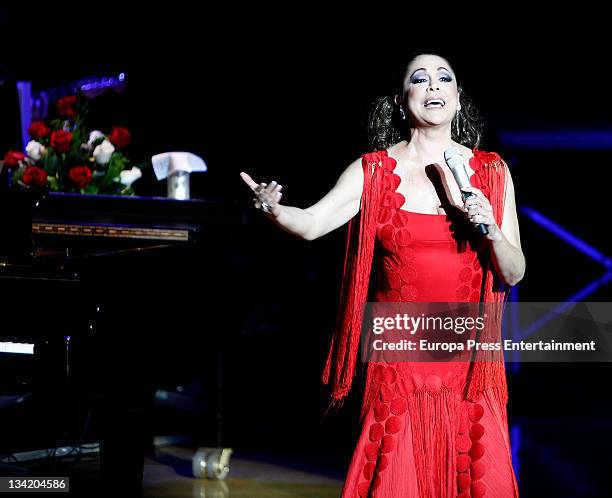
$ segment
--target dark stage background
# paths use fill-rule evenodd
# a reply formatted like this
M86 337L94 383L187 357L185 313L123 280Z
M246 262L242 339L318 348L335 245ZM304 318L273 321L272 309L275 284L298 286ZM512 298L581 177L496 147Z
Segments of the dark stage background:
M537 210L601 252L611 255L609 190L612 141L597 149L569 147L524 149L503 139L505 132L612 131L612 107L607 86L611 75L605 52L589 39L542 36L526 24L508 34L501 26L477 25L459 42L440 38L434 28L416 28L404 34L394 27L401 17L357 22L303 10L277 12L265 21L192 10L148 12L146 17L96 12L96 26L74 14L62 17L50 7L30 23L25 37L18 21L25 12L19 8L0 9L4 85L16 80L32 80L35 92L87 76L128 75L124 93L109 93L91 102L90 122L102 130L115 123L131 128L134 139L128 154L138 161L168 150L188 150L205 158L210 171L192 177L192 198L213 195L249 204L251 195L237 174L245 170L258 181L276 180L283 185L284 203L306 208L332 187L343 168L368 149L364 124L373 98L396 90L394 77L413 51L438 51L450 60L486 119L488 132L481 149L499 152L508 161L514 179L527 272L515 298L525 301L564 301L604 274L605 269L525 215L523 206ZM222 289L216 305L192 310L192 319L219 324L203 333L222 336L225 344L224 445L245 451L280 451L315 458L341 474L349 459L358 429L359 384L344 410L321 421L329 393L320 384L320 375L335 317L344 246L345 228L310 243L294 239L257 215L232 246L232 268L217 270L198 284L209 293ZM537 364L509 370L511 395L508 409L512 426L518 477L525 496L604 496L609 488L612 397L607 385L611 372L609 365ZM160 412L159 431L176 431L179 426L200 430L195 415ZM150 169L134 187L141 195L164 195L166 185L156 183ZM61 18L65 35L49 46L36 38ZM611 302L612 286L605 282L583 300ZM3 145L12 132L3 120ZM231 279L218 287L217 278Z

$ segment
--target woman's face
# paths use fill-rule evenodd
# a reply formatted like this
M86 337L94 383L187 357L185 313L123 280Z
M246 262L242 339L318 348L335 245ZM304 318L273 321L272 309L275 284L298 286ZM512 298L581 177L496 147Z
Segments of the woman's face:
M459 100L459 93L454 73L447 60L435 55L424 54L418 56L409 64L404 81L404 106L408 111L411 117L413 126L433 126L447 124L451 122L456 113Z

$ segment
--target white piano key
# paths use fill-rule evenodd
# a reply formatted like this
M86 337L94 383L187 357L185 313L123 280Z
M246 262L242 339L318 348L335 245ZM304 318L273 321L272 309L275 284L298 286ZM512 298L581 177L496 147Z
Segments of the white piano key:
M24 343L4 342L0 342L0 353L26 354L30 355L34 355L34 344Z

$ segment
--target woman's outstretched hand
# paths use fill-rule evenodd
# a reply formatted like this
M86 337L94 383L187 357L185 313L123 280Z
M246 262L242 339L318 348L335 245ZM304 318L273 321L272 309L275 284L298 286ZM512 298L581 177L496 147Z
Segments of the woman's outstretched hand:
M280 213L280 209L279 204L282 194L281 190L282 186L275 181L270 182L270 184L262 183L256 183L246 172L240 172L240 175L243 180L251 189L255 195L253 199L256 208L261 210L265 213L274 217L278 217Z

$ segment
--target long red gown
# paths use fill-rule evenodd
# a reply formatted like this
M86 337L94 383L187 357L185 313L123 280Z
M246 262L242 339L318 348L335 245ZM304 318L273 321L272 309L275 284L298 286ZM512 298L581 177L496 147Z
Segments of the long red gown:
M371 362L367 365L366 382L371 400L364 408L362 428L342 492L342 498L430 498L473 497L509 498L518 496L518 488L512 466L505 403L489 389L482 390L475 399L469 400L463 395L469 362L405 363ZM376 224L375 244L378 256L373 264L380 265L373 301L406 302L462 302L483 300L483 270L478 255L480 245L467 243L477 234L460 228L453 216L416 213L402 209L406 199L396 191L401 179L393 171L397 163L390 157L392 167L384 178L382 204ZM474 148L475 157L469 162L473 170L478 170L483 153ZM471 178L473 186L482 188L478 174Z

